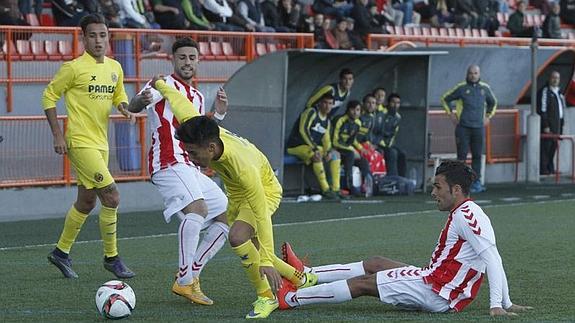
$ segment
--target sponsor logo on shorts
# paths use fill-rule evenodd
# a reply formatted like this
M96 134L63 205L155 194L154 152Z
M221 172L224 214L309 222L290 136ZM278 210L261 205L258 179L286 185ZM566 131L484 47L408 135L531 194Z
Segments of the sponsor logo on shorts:
M94 176L94 180L97 182L102 182L104 178L104 176L100 173L95 173Z

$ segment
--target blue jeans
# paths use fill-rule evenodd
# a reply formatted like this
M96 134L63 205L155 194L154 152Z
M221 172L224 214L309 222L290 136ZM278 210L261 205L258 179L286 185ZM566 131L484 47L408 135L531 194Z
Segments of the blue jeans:
M472 160L472 169L476 172L478 179L481 178L481 156L483 151L484 133L484 127L478 128L473 128L462 126L458 124L455 130L457 153L457 159L464 161L467 159L467 154L471 148Z

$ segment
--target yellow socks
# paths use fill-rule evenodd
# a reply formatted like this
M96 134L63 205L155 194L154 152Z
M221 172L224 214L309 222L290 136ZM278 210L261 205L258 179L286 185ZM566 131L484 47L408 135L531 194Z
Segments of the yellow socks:
M80 212L72 205L67 214L66 217L63 230L57 244L57 248L64 252L69 254L70 250L78 235L88 215Z
M329 162L330 171L332 182L332 190L337 193L340 191L340 178L341 160L339 159L332 160Z
M296 286L300 285L304 274L282 260L275 256L274 255L273 261L273 265L275 269L279 272L282 277L286 278L292 282Z
M117 208L110 208L102 206L99 217L99 224L101 237L103 241L104 251L105 256L109 258L113 257L118 255L117 246L116 234L117 222Z
M259 270L260 256L258 251L252 241L249 240L239 246L232 248L235 254L239 256L243 267L247 275L249 280L255 288L258 296L274 299L274 295L272 294L270 285L266 277L261 277Z
M321 162L313 162L312 165L313 171L320 185L321 191L325 192L329 190L329 186L324 169L323 163Z

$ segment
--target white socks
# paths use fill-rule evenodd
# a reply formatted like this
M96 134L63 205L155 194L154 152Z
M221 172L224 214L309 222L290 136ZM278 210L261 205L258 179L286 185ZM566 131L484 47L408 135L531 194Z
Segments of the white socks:
M311 268L311 272L317 275L319 284L326 283L342 280L346 280L351 278L360 276L365 275L365 271L363 266L363 262L354 262L356 263L342 264L337 264L314 267Z
M327 284L317 285L312 287L300 289L295 292L288 293L285 298L288 304L293 307L312 304L327 303L339 303L351 300L351 293L348 286L347 281L343 280L338 281ZM295 293L295 297L293 297Z
M188 213L181 221L178 232L179 254L179 268L177 276L177 283L180 285L188 285L192 283L193 277L192 265L198 244L199 240L199 235L204 222L204 217L194 213Z
M192 267L192 274L194 278L199 276L202 270L209 260L214 257L217 252L222 248L226 241L229 233L229 226L221 222L215 221L207 228L202 240L196 251Z

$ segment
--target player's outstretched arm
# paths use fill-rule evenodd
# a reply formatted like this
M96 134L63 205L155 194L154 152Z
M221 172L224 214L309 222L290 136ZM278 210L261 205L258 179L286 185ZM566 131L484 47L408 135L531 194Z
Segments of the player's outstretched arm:
M161 75L155 75L150 82L150 85L161 93L170 103L172 112L180 124L181 124L195 116L200 116L197 108L182 94L177 90L166 84L164 77Z
M216 97L214 104L215 111L214 116L217 120L223 120L228 110L228 100L227 95L223 87L220 87L217 92Z
M149 89L145 89L145 90L141 92L142 93L136 95L131 99L129 104L128 106L128 110L133 113L138 113L142 111L145 107L152 103L153 99L153 95Z
M131 124L135 124L136 120L136 118L135 114L131 113L128 108L128 103L124 102L121 102L117 107L118 111L125 117L129 119Z

